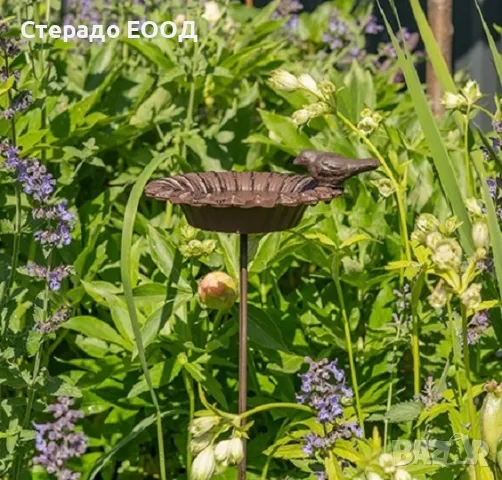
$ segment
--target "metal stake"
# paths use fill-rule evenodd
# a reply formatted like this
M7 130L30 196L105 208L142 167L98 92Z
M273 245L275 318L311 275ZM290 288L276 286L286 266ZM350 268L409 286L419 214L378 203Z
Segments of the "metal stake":
M239 413L245 412L247 407L247 328L248 324L247 311L247 296L248 266L248 234L240 234L240 299L239 322ZM244 457L239 465L239 480L246 480L246 442L243 438Z

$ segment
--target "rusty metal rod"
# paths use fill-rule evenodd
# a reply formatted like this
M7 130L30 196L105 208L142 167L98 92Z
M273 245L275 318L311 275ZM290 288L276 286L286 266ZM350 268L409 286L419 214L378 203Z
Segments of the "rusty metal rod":
M239 413L245 412L247 408L247 335L248 319L247 310L248 266L248 234L240 234L240 298L239 321ZM244 457L239 465L239 480L246 480L246 442L243 438Z

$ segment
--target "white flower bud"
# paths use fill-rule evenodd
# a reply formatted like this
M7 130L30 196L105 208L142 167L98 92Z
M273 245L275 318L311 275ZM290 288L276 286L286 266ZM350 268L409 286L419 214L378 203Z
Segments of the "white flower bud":
M478 283L473 283L463 292L461 296L461 300L464 305L467 309L474 309L478 307L481 303L482 299L481 298L481 290L482 286Z
M458 228L461 224L458 220L456 216L451 216L445 221L443 229L444 233L448 234L449 235L453 234Z
M431 294L428 298L429 303L432 308L438 309L442 308L446 305L448 298L448 294L446 289L444 286L443 282L439 282Z
M394 188L391 181L387 178L382 178L380 179L372 182L377 188L380 194L381 195L385 198L386 198L390 196L394 193Z
M477 102L482 96L478 83L473 80L467 82L465 87L461 90L463 95L469 104L471 105Z
M386 453L384 453L380 455L379 459L379 463L380 467L384 470L385 473L392 473L395 471L394 458L392 454Z
M398 468L394 474L394 480L411 480L412 478L411 476L406 470Z
M335 85L331 82L327 80L326 80L319 82L319 88L322 93L324 97L324 98L328 100L336 91L336 89Z
M446 92L443 97L442 102L446 109L460 109L466 106L467 104L466 100L463 95L455 94L451 92Z
M297 90L300 86L298 79L291 73L281 69L277 69L272 72L270 82L275 89L278 90L290 92Z
M213 475L216 468L216 464L213 446L209 446L202 451L198 454L193 462L191 472L191 480L209 480Z
M437 218L431 214L426 213L422 214L416 219L415 228L420 231L427 234L438 230L439 226L439 222Z
M308 74L301 74L298 78L298 82L300 83L301 87L302 88L310 92L318 97L322 98L323 96L318 86L316 81Z
M435 250L435 249L438 245L444 238L442 234L437 231L435 231L428 234L427 233L426 240L426 244L431 250Z
M431 257L432 260L439 270L448 270L450 269L457 270L460 265L462 257L462 251L460 246L456 240L450 239L445 239L438 243Z
M482 215L483 217L483 212L479 203L475 198L468 198L466 201L466 206L468 210L472 215L481 217Z
M489 245L489 232L487 224L483 222L479 222L474 223L472 227L472 235L475 247L478 248L487 248Z
M239 438L233 438L231 439L222 441L217 444L214 452L216 460L223 465L226 466L239 463L242 459L244 454L243 449L242 440Z
M292 114L292 118L295 124L298 126L302 125L308 122L311 118L310 112L306 109L301 109L296 111Z
M329 112L330 108L328 104L324 102L317 102L304 107L309 113L311 119L325 114Z
M213 0L210 0L205 3L204 8L204 12L202 16L210 25L214 25L219 21L222 16L222 12L217 2Z
M365 475L365 479L368 480L383 480L381 476L378 474L374 472L367 472Z
M194 437L191 441L190 444L190 449L193 454L197 454L206 448L210 445L213 437L214 436L208 433L206 433L199 436Z
M208 416L198 417L193 420L190 427L190 432L195 436L200 436L203 434L208 432L219 425L221 422L221 418L214 415Z

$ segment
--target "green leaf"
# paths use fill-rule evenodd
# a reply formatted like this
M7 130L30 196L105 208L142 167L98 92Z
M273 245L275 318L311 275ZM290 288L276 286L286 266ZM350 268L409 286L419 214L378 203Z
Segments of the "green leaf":
M119 335L111 326L101 320L91 316L79 316L68 319L68 321L62 324L62 327L85 335L92 338L96 338L107 342L119 345L129 351L132 351L132 344Z
M237 235L232 235L224 233L217 233L218 238L223 251L223 256L226 269L227 273L232 277L237 280L239 277L239 258L238 239Z
M280 247L281 237L281 232L274 232L266 235L260 239L256 253L250 265L249 270L252 273L258 273L270 267L270 265L274 260Z
M419 29L420 35L425 45L427 53L427 58L431 63L438 79L441 85L443 91L457 92L456 85L444 58L436 41L433 33L421 6L419 0L409 0Z
M151 62L157 66L163 71L168 72L178 68L161 49L150 41L141 39L133 39L125 37L121 37L121 40L135 49Z
M293 148L298 154L301 150L308 149L314 149L315 147L306 134L298 130L296 124L289 118L273 113L262 110L259 110L260 115L267 129L273 132L281 138L284 143L288 145L289 148Z
M410 401L394 404L388 411L385 416L389 423L398 423L412 421L419 417L422 410L422 406L417 402Z
M152 382L155 388L159 388L168 384L174 380L178 375L183 365L180 361L178 356L175 358L171 358L166 361L163 361L153 366L149 371ZM132 398L148 391L148 386L144 376L141 380L133 386L128 395L128 398Z
M125 436L108 451L103 456L98 459L89 475L89 480L94 480L100 472L119 450L126 446L145 430L149 427L154 424L157 418L157 414L153 414L142 420ZM176 410L169 410L160 413L160 419L167 416L182 415L185 413L181 408Z
M452 207L454 213L462 224L459 228L460 238L463 247L467 254L471 255L474 251L474 247L471 232L471 223L453 167L451 159L425 95L416 69L412 60L407 53L403 51L398 40L395 35L379 0L378 2L379 7L383 17L394 48L397 54L399 65L403 71L415 111L421 124L426 143L429 147L447 199Z
M12 87L15 79L14 76L10 76L7 80L0 85L0 96L1 96L7 93Z

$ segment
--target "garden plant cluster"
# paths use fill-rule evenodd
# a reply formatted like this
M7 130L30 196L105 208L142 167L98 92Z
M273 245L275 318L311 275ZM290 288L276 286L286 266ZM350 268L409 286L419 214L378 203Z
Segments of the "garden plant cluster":
M502 179L502 104L483 92L465 71L450 75L418 0L409 0L419 29L410 31L382 12L379 3L342 0L324 3L310 14L295 0L275 0L263 8L251 8L233 1L74 0L63 10L57 0L0 0L0 477L7 479L108 480L235 479L246 449L248 479L487 480L502 478ZM292 160L305 149L339 153L350 158L377 158L381 168L345 182L343 196L308 209L299 226L292 231L250 236L248 411L238 415L238 236L200 231L189 225L178 207L146 198L143 190L149 179L194 171L264 171L304 173ZM131 20L195 22L199 42L121 37L99 44L80 39L20 39L20 25L26 21L45 24L124 25ZM416 66L431 61L444 93L442 114L434 117ZM493 53L493 62L502 85L502 57L493 39L498 29L480 14L479 20Z

